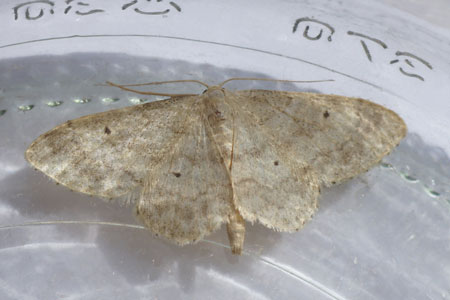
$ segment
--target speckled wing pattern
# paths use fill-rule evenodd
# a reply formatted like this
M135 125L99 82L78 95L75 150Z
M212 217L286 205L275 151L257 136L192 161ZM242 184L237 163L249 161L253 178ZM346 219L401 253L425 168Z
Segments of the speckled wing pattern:
M240 105L240 109L253 116L254 122L260 130L271 136L289 153L291 158L300 160L312 168L317 175L321 185L328 186L342 182L368 170L376 164L395 147L406 134L406 126L402 119L394 112L377 104L358 98L321 94L260 90L235 91L235 99Z
M138 105L91 115L72 120L58 126L41 136L32 143L26 152L26 158L35 167L59 183L73 190L102 198L114 198L124 196L132 190L141 187L149 172L153 168L152 163L163 158L165 153L169 151L171 146L170 141L175 140L181 136L180 129L189 116L189 112L196 97L184 97Z
M310 166L302 161L301 157L293 157L290 152L284 150L284 146L276 137L261 129L257 118L247 111L240 109L241 104L244 99L237 99L233 97L229 97L234 109L234 128L235 134L231 175L237 208L245 220L253 222L257 220L262 224L273 229L292 232L300 229L305 223L311 219L317 208L317 199L319 195L319 186L316 174Z
M157 162L152 162L153 166L144 182L144 186L136 208L139 219L156 234L167 238L181 245L195 242L217 229L220 225L228 220L228 216L231 211L231 203L233 195L229 174L221 159L216 145L212 140L201 112L202 104L198 101L189 113L190 117L186 124L179 129L181 135L179 139L173 141L169 152Z
M152 231L181 245L198 241L226 222L232 251L239 254L242 248L245 232L244 219L251 222L258 221L267 227L282 231L294 231L300 229L312 216L316 210L320 187L340 183L366 171L392 150L406 134L406 126L398 115L386 108L362 99L319 94L257 90L232 92L215 87L198 96L185 96L96 114L69 121L45 133L32 143L26 152L26 157L31 164L58 182L76 191L104 198L117 198L132 194L138 189L136 212L141 221Z

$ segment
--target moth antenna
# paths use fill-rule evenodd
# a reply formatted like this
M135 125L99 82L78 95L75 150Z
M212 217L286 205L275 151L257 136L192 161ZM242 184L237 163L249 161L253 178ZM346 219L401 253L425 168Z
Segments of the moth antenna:
M219 84L219 87L221 87L227 83L231 81L243 80L254 81L265 81L280 82L299 83L310 83L325 82L334 81L334 79L318 80L307 80L303 81L293 80L281 80L277 79L259 78L253 78L241 77L243 78L238 77L236 78L231 78L226 80Z
M132 92L145 95L167 96L170 97L190 96L198 96L198 94L176 94L164 93L145 91L140 91L126 87L131 85L121 85L115 84L111 82L107 81L106 84L110 86L117 87L123 90ZM157 84L161 84L164 82L157 82L159 83L154 83Z
M209 88L209 85L201 81L197 80L173 80L169 81L162 81L145 83L133 84L123 84L119 86L126 87L142 86L151 85L155 85L171 83L188 82L192 82L200 84L206 87L207 88Z

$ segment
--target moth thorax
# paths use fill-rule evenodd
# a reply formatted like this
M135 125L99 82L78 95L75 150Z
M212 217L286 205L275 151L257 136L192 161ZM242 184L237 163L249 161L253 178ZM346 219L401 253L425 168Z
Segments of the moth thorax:
M229 159L230 161L233 136L233 126L232 107L230 107L225 94L221 89L212 89L210 88L204 95L205 113L215 141L217 144L222 157L228 166Z
M222 89L216 88L210 88L204 95L204 101L206 110L206 114L209 122L212 127L215 127L215 125L219 125L224 122L230 118L230 108L226 101L225 93Z

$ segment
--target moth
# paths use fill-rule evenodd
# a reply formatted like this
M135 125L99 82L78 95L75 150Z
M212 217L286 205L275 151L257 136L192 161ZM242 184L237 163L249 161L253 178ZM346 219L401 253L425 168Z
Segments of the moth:
M317 209L320 189L344 182L373 167L398 144L406 134L406 124L394 111L363 99L324 94L265 90L251 90L231 91L222 87L233 78L215 86L210 86L195 80L183 80L203 84L207 88L202 95L176 95L168 99L94 114L65 122L37 138L26 151L26 158L33 166L57 182L75 191L107 199L126 197L135 198L135 212L139 220L153 233L181 245L197 242L226 223L232 253L241 255L245 234L245 221L256 222L278 231L293 232L300 229L310 220ZM136 90L130 87L149 84L123 85L107 83L112 86L143 94L161 94Z

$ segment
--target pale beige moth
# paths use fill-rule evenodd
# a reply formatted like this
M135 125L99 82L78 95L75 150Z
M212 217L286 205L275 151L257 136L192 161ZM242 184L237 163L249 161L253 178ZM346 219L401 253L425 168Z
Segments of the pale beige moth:
M406 133L406 125L396 113L382 106L363 99L324 94L263 90L230 91L223 88L223 84L208 87L202 95L179 95L167 99L90 115L66 122L37 138L26 151L26 158L34 167L71 190L107 199L133 197L137 217L153 233L181 245L197 242L226 223L232 253L241 254L245 233L245 221L256 222L278 231L293 232L301 229L317 210L320 188L342 183L373 167L399 143ZM123 89L148 94L158 93L136 91L128 85L109 84Z

